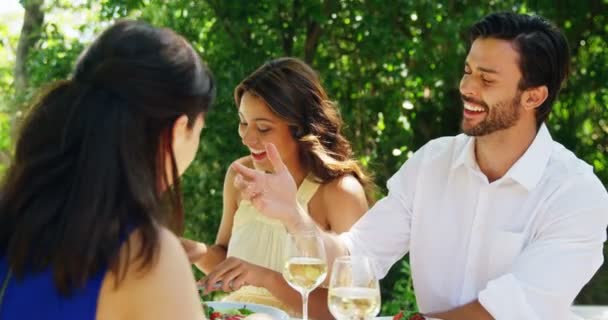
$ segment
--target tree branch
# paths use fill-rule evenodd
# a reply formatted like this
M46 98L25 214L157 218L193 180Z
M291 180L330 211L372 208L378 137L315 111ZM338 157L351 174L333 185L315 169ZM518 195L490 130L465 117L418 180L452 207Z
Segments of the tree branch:
M29 52L37 43L40 40L44 21L44 12L42 11L42 7L44 0L26 0L22 2L25 10L23 23L17 49L15 66L14 71L14 86L17 94L24 92L27 86L28 78L26 68L26 62Z
M291 22L286 13L279 9L279 15L280 19L276 20L279 22L279 30L284 30L281 33L283 51L285 56L293 56L293 50L295 31L295 26L299 21L298 13L301 9L299 0L293 0L291 11ZM283 23L287 23L287 28L283 28ZM281 8L281 6L278 7Z
M319 23L313 20L308 22L307 30L307 34L305 42L304 51L304 59L306 63L311 64L314 58L321 34L322 34L322 30Z
M251 40L248 34L244 33L239 37L238 33L233 27L229 20L226 16L221 10L221 4L217 2L210 0L206 0L207 3L218 19L218 21L231 38L236 39L241 39L245 44L250 45Z

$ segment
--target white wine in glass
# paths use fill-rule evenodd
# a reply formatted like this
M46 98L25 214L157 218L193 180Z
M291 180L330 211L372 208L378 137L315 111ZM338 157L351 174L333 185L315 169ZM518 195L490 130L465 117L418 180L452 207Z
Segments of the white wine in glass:
M337 319L370 319L377 315L380 309L380 294L379 283L374 274L369 261L366 257L361 256L339 257L334 261L328 296L328 303L330 311Z
M327 273L327 265L323 243L319 236L315 233L301 233L288 236L290 241L288 247L287 260L283 272L283 276L289 285L301 294L303 303L302 320L308 320L308 297L309 293L321 284L325 280Z
M322 283L326 277L327 269L327 265L324 260L316 258L296 257L288 259L284 275L290 285L300 292L305 291L311 291Z

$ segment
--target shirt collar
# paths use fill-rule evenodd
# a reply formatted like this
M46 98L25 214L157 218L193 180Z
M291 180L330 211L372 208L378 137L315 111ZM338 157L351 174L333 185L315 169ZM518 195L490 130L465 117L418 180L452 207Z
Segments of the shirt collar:
M532 143L525 152L508 171L505 176L517 181L529 191L533 189L537 185L540 180L549 161L553 144L553 140L545 124L542 124L541 127Z
M465 164L468 168L473 169L477 167L476 159L475 154L475 145L473 137L467 136L466 141L459 153L457 153L453 161L452 169L454 169Z
M535 138L532 143L525 152L508 171L504 176L512 179L522 185L529 191L533 189L538 183L542 176L550 158L553 140L545 124L542 124ZM468 137L467 141L459 153L457 153L453 161L452 168L454 169L465 164L470 169L478 169L475 156L475 139L472 137Z

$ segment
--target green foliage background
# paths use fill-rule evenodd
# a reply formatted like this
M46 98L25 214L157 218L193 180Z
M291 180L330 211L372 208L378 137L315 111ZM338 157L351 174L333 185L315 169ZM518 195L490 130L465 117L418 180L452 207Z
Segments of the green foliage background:
M458 134L461 109L457 90L468 45L466 33L471 24L488 13L503 10L540 14L552 20L566 32L572 51L573 71L548 122L553 137L593 166L604 184L608 184L608 84L608 0L580 1L517 1L343 0L336 1L282 0L233 1L229 0L125 0L81 1L77 6L67 1L55 0L46 4L48 12L63 11L62 21L47 19L42 40L28 58L30 90L17 96L11 88L12 61L0 57L0 152L10 152L11 123L18 120L27 100L35 89L51 80L66 77L75 59L94 33L118 18L135 18L174 29L191 41L213 70L219 85L217 102L207 121L197 159L184 177L184 189L187 212L186 236L212 243L220 220L223 176L230 162L245 154L237 134L237 115L231 92L238 82L265 61L279 56L295 56L306 60L318 71L331 97L337 101L346 124L346 133L352 142L357 156L375 174L377 183L383 188L385 182L413 152L433 137ZM383 282L383 314L395 314L399 309L414 310L415 305L407 258L397 263ZM605 265L577 299L578 304L608 304L608 272ZM82 36L69 38L59 27L68 20L71 13L87 17L74 27ZM1 51L18 40L0 22Z

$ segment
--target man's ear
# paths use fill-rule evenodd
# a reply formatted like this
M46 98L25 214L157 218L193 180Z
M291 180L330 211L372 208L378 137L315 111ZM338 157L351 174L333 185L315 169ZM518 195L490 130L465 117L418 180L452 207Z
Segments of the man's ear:
M548 96L548 90L547 86L544 85L540 86L527 89L523 92L521 99L521 103L525 110L534 110L544 103Z

